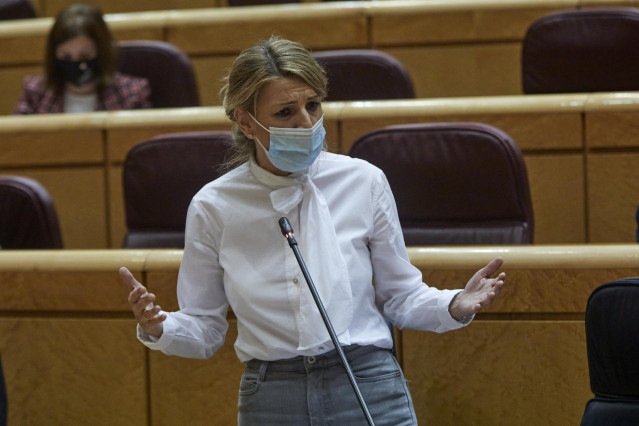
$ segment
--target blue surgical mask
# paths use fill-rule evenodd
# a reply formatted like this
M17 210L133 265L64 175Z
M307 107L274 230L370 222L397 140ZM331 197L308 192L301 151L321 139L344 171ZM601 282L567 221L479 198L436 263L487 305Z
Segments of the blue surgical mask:
M266 154L270 162L280 170L292 173L298 172L306 169L312 164L322 151L325 136L326 132L323 126L323 114L320 118L311 128L284 128L270 127L267 129L251 115L255 122L270 133L270 145L267 151L256 136L255 139Z

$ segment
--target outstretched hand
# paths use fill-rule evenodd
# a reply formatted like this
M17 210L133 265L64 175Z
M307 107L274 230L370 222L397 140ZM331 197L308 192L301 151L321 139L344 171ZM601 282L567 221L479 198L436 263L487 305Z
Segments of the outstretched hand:
M165 313L160 314L162 308L158 305L154 305L155 295L147 292L146 288L134 278L133 274L126 268L123 267L119 271L122 281L126 284L130 291L128 298L128 302L135 317L143 330L148 334L157 338L161 337L163 330L162 322L167 318Z
M467 283L465 289L454 297L449 307L449 311L452 317L458 320L474 315L493 302L495 298L499 295L504 284L506 276L505 272L501 272L497 277L491 278L500 268L503 263L503 259L499 257L494 259L481 269L476 272Z

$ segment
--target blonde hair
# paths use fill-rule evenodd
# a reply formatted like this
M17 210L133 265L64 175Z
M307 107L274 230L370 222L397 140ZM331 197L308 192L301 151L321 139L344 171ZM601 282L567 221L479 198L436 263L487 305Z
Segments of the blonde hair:
M237 109L249 112L255 116L257 100L261 89L268 82L286 78L297 78L303 81L315 91L322 100L327 96L327 80L325 71L311 55L309 51L299 43L277 37L271 37L241 52L234 62L228 75L225 79L225 84L220 93L226 114L233 123L233 149L226 163L227 168L235 167L247 161L251 157L255 155L255 143L244 135L235 121L234 112Z

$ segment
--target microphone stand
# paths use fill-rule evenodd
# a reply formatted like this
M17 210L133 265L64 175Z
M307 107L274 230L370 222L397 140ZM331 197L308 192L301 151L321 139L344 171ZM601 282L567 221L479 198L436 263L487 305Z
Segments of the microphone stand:
M304 262L298 247L290 221L285 217L279 218L279 223L282 234L287 238L289 245L293 251L303 274L306 280L314 300L319 310L321 316L329 334L332 342L346 371L348 378L357 398L361 408L369 426L374 426L374 422L357 384L349 364L341 347L330 320Z

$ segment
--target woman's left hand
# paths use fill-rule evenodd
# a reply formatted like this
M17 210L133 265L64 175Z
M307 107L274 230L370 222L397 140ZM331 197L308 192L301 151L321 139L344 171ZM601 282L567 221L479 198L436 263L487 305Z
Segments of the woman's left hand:
M503 263L503 259L499 257L494 259L481 269L476 272L468 282L464 290L456 295L451 302L449 306L449 311L452 317L458 320L474 315L493 302L493 301L500 293L505 281L506 276L505 272L501 272L495 279L491 277L499 270Z

